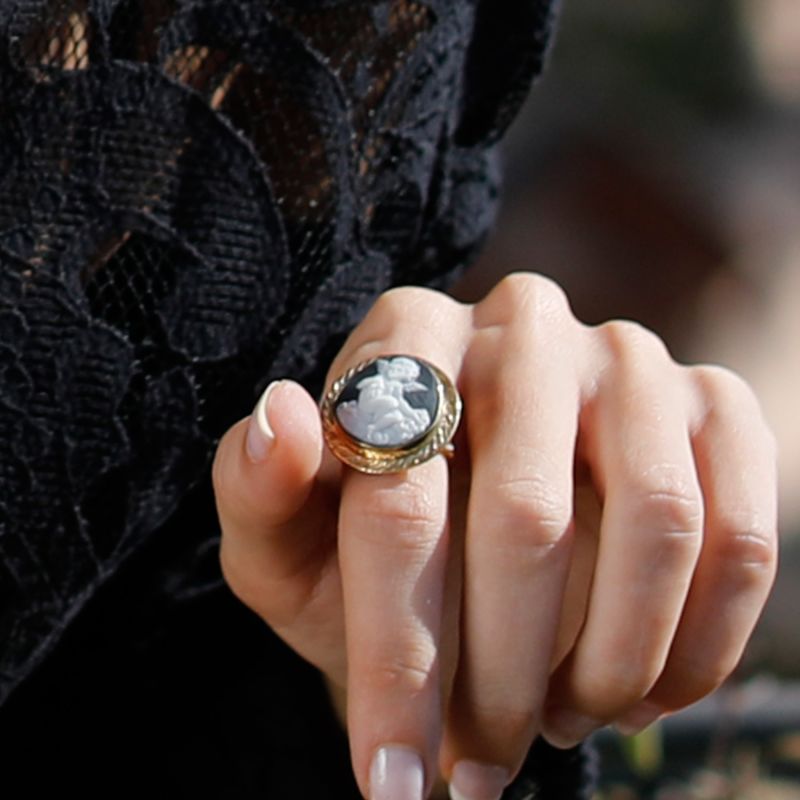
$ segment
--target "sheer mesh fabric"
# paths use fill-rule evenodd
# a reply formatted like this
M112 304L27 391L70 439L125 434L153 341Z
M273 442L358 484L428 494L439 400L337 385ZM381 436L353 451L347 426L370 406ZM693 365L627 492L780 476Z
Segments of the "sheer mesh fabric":
M180 527L181 537L152 584L175 601L224 590L216 561L219 530L208 497L208 474L216 443L229 425L249 413L262 389L275 377L293 377L318 395L328 363L347 334L383 290L408 283L445 288L471 260L492 222L498 187L495 144L515 114L542 62L553 12L542 0L0 0L0 442L0 705L49 654L95 593L148 541ZM187 527L179 509L189 496L207 512Z

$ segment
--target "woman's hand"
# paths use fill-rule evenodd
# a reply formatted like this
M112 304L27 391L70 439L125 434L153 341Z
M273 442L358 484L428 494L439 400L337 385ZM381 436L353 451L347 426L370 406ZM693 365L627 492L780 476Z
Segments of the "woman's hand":
M748 384L724 367L678 365L656 335L629 321L587 326L576 320L560 287L535 273L515 273L502 280L479 304L465 305L431 289L403 287L382 294L331 365L325 386L361 360L390 352L417 355L441 367L456 383L465 404L451 464L441 455L402 474L373 476L345 468L324 448L317 402L297 383L281 381L255 413L227 430L215 455L213 478L222 529L221 566L232 591L347 695L347 722L355 773L364 796L380 799L421 797L430 791L439 769L466 800L493 799L517 772L534 737L540 733L560 748L574 745L597 727L613 722L630 732L701 698L721 684L737 664L774 580L777 559L775 443Z

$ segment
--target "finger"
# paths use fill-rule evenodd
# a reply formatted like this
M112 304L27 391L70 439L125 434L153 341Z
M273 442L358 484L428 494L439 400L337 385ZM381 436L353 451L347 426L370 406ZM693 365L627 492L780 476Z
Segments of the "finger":
M465 361L465 404L473 474L468 513L459 664L448 715L441 761L443 774L450 775L453 789L465 797L497 797L520 767L538 728L542 703L548 683L570 559L572 536L572 474L579 404L579 388L572 355L577 331L562 293L551 282L530 278L503 283L486 300L487 307L498 306L507 322L497 325L497 315L476 309L483 325L475 334Z
M269 385L251 415L229 428L219 442L212 467L212 478L221 528L220 561L223 573L233 592L314 664L333 657L337 623L330 609L336 607L339 580L335 571L327 569L335 544L335 498L338 467L329 460L323 463L321 424L317 404L300 384L285 380ZM327 670L339 669L339 677L344 681L344 665L324 664ZM343 619L340 614L338 629L343 638Z
M548 704L544 733L550 742L561 747L572 746L597 727L629 710L648 693L663 669L682 611L701 546L703 509L702 498L689 438L687 402L683 381L660 340L634 323L614 322L597 329L598 342L610 358L595 397L582 414L582 432L588 441L585 451L604 498L598 557L586 623L571 655L556 674Z
M573 491L574 496L573 537L571 546L570 563L556 640L551 661L550 671L552 675L572 650L585 622L597 556L598 540L602 510L594 488L575 479Z
M401 286L389 290L381 295L358 326L353 330L329 368L325 384L327 388L349 368L363 360L391 352L418 354L425 359L426 351L431 357L427 360L434 360L435 353L445 350L446 370L448 364L454 371L449 374L453 381L457 378L471 331L471 307L433 289Z
M420 799L431 788L441 729L441 705L439 648L448 544L447 505L447 464L441 455L400 475L367 476L348 470L344 479L340 515L339 554L343 581L348 655L348 725L354 767L366 797L392 797L402 787L408 787L401 796ZM381 776L375 773L382 762L388 763ZM401 751L407 756L398 761Z
M442 628L448 572L449 527L448 464L441 455L408 471L391 475L367 475L348 469L344 471L339 520L339 556L344 595L348 660L348 727L354 771L364 796L421 798L433 787L442 720L441 652ZM384 353L403 353L427 359L458 381L466 317L462 305L431 290L399 289L383 295L348 342L330 370L328 384L356 362Z
M704 401L705 413L693 439L700 480L706 501L705 540L684 612L663 673L645 700L617 722L626 733L637 732L664 713L690 705L718 687L733 671L762 611L775 578L778 557L776 456L774 438L764 423L758 404L749 387L736 375L721 367L696 367L690 371Z

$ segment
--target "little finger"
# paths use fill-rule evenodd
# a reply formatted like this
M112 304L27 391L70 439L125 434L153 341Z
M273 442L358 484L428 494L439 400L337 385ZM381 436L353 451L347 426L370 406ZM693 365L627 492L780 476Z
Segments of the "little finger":
M718 687L731 673L739 661L775 579L778 557L776 447L751 390L739 377L722 367L698 366L688 372L699 391L704 412L692 438L706 505L704 542L686 606L663 673L643 703L636 707L616 723L625 733L634 733L662 714L690 705Z

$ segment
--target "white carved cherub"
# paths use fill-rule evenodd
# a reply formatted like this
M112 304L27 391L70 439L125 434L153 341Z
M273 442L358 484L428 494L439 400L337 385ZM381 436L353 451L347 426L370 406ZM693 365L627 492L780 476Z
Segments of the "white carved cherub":
M425 408L413 408L404 396L409 392L427 391L428 387L419 381L420 367L414 360L400 355L391 359L378 359L376 374L363 379L355 386L359 391L358 399L342 403L337 412L341 423L350 433L363 441L378 445L399 445L409 441L424 432L430 424L430 414Z

